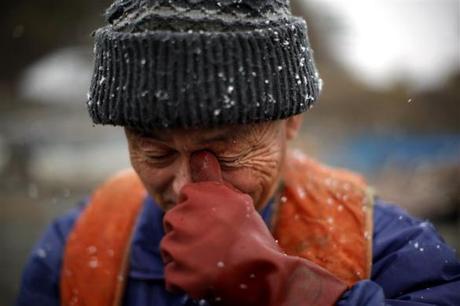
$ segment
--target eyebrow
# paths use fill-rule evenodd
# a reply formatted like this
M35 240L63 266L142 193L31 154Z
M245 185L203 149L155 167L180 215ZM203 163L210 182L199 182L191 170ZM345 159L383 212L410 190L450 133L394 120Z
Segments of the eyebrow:
M231 138L231 136L229 136L229 131L225 131L225 132L220 133L204 139L202 139L198 142L200 145L208 143L219 142L224 142Z
M231 137L235 135L234 131L230 130L232 129L228 129L214 135L200 139L196 142L200 145L216 142L223 142L228 141ZM140 135L144 137L151 138L158 141L166 142L168 141L170 137L168 137L166 133L161 133L161 131L151 131L147 133L140 133Z
M142 134L142 136L156 140L162 141L166 141L167 139L166 135L167 134L156 131L150 131L150 132Z

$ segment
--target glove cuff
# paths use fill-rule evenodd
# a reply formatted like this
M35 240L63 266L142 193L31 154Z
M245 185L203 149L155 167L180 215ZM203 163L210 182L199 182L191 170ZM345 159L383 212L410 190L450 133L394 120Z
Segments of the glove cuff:
M281 279L278 279L278 288L279 286L279 281L283 281L284 287L282 290L278 290L277 296L270 306L284 306L297 305L312 306L323 305L321 306L335 305L336 301L340 299L340 297L347 289L347 285L329 272L317 265L305 259L293 256L280 255L279 263L283 263L280 266Z

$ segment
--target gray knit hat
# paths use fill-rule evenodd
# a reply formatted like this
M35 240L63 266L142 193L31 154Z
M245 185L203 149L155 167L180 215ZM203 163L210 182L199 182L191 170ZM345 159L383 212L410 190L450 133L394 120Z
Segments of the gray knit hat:
M305 111L317 100L320 90L320 82L308 41L306 25L303 19L291 15L288 0L118 0L105 12L109 25L95 31L95 67L87 104L94 123L128 126L136 129L210 127L226 124L245 124L285 118Z

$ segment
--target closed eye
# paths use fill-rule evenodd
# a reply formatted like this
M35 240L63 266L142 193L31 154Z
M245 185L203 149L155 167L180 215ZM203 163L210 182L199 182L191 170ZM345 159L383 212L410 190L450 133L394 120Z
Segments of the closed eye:
M171 156L171 154L165 154L163 155L147 155L146 157L149 159L156 160L160 160L165 159Z
M240 158L238 157L219 157L218 160L223 170L228 169L234 168L238 166L239 164Z
M146 152L145 157L146 162L147 162L151 165L157 167L163 167L168 165L173 161L176 156L177 152L171 151L172 152L162 153L152 153Z
M218 158L219 162L224 162L229 163L237 161L239 159L236 157L220 157Z

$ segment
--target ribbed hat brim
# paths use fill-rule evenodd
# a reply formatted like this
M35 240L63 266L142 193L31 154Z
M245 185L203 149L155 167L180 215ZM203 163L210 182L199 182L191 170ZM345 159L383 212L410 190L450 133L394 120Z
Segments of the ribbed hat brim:
M213 127L225 124L242 124L281 119L303 112L318 99L320 83L309 44L305 22L299 18L293 17L281 25L246 31L222 32L181 32L159 31L136 33L115 32L110 26L96 31L95 68L88 98L88 108L94 123L118 125L147 130L156 128L195 127Z

